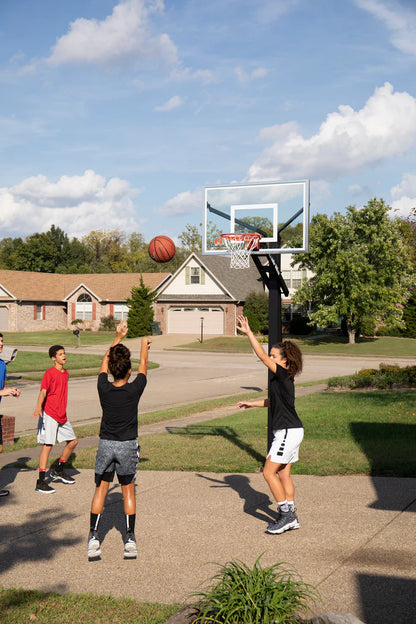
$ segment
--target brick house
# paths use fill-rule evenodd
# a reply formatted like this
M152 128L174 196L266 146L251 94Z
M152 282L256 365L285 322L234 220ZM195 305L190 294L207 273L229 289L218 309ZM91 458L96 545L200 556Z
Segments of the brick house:
M162 286L171 274L161 273L83 274L57 274L4 270L0 270L0 331L35 331L71 328L72 321L79 319L81 327L97 330L103 318L111 315L120 320L126 319L128 310L126 299L130 296L132 286L140 286L141 275L146 286L153 290Z

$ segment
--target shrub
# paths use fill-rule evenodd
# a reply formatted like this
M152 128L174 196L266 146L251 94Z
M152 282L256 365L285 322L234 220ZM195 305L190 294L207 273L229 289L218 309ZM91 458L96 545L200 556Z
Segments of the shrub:
M376 332L376 323L373 317L363 317L360 322L360 334L364 336L374 336Z
M283 564L279 563L263 569L259 562L261 555L256 561L252 570L243 563L236 560L220 566L220 571L210 580L214 582L206 591L198 594L199 600L194 606L198 613L193 622L197 624L208 623L247 624L285 624L289 622L295 622L299 615L308 611L311 605L318 597L317 592L310 586L299 580L291 573L284 569Z
M413 387L416 386L416 367L415 365L402 368L396 365L385 364L381 363L378 369L363 369L351 376L337 377L330 378L327 383L328 388L348 388L352 389L367 388L371 387L379 389L391 388L395 386Z
M102 331L115 331L117 324L117 320L111 315L102 318L100 323L99 330Z
M244 313L249 320L250 326L254 333L268 334L268 321L269 311L268 294L261 292L252 292L247 295L244 305Z
M75 325L82 324L83 322L83 320L81 319L75 319L71 321L71 325Z

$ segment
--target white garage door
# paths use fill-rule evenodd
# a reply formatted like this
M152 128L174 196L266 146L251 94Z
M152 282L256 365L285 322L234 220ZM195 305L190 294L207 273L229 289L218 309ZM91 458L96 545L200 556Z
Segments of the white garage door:
M0 331L8 331L8 318L9 312L7 306L0 306Z
M201 330L201 316L203 319L203 334L215 334L222 335L224 332L224 310L220 307L193 307L185 306L183 307L173 307L169 309L168 316L168 333L195 333L199 334Z

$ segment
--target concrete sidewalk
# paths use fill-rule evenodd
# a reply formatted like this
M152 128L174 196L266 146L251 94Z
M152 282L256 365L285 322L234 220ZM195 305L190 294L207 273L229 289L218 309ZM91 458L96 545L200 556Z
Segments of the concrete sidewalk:
M137 560L123 561L123 508L120 486L111 485L101 526L102 559L89 563L86 552L90 504L94 488L92 470L77 472L75 485L56 484L56 493L51 495L35 493L36 472L9 467L0 472L0 485L10 487L10 496L0 499L0 584L4 587L20 587L61 592L89 592L163 603L185 603L204 580L218 570L212 562L224 563L237 558L251 566L261 553L263 566L285 561L307 582L318 588L322 597L316 612L351 613L368 624L409 624L416 621L416 479L296 476L298 514L301 528L281 535L267 535L264 528L276 512L261 474L226 474L140 471L137 482L137 536L139 555Z

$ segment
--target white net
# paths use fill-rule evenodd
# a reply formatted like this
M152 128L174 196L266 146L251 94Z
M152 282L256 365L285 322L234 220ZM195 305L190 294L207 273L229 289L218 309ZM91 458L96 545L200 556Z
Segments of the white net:
M224 244L230 252L231 255L230 268L239 269L245 269L249 268L250 256L252 250L258 248L258 244L261 237L259 234L239 234L231 233L229 234L222 234L220 238L215 240L215 244Z

